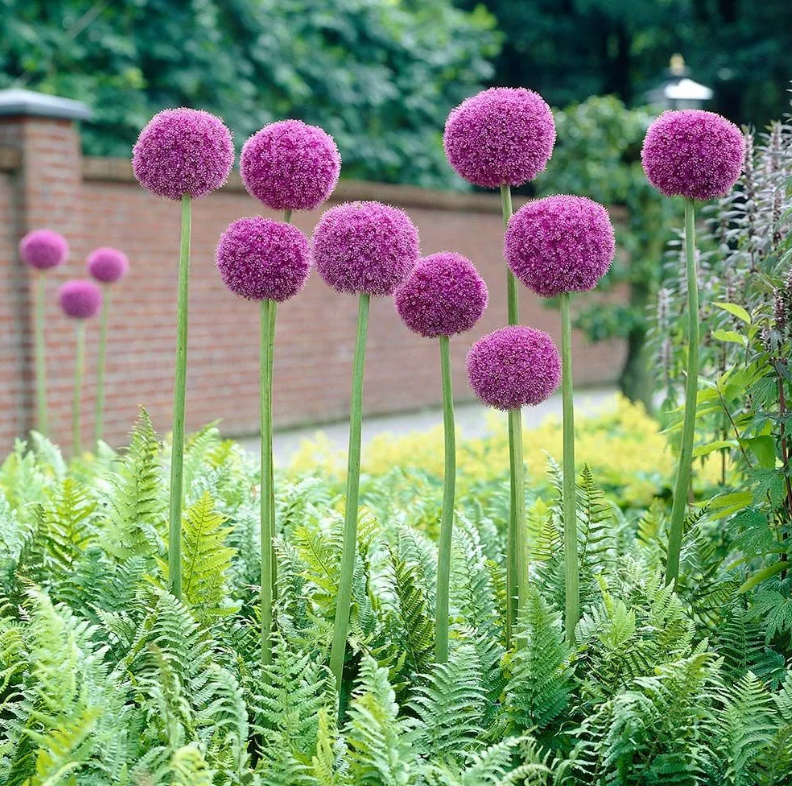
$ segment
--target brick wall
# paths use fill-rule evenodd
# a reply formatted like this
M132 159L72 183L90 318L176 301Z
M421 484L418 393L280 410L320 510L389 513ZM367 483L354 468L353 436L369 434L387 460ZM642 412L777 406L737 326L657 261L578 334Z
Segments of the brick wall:
M98 244L122 248L131 259L131 275L113 291L114 303L108 349L106 426L108 442L123 443L140 404L146 406L158 430L167 431L170 422L174 349L179 219L179 204L158 200L137 186L127 160L79 158L79 135L72 122L47 118L0 117L0 297L4 303L0 341L0 405L4 414L0 434L3 449L33 424L32 340L29 295L31 273L19 262L15 246L23 233L44 225L66 233L72 249L68 263L50 276L47 327L51 424L54 437L65 444L69 441L73 325L59 313L55 299L57 287L66 278L84 275L84 257ZM233 219L260 212L260 206L245 193L236 174L221 191L194 203L187 408L188 430L218 418L231 436L256 433L258 414L258 307L228 294L214 269L214 248L220 234ZM331 292L314 273L303 294L278 308L275 370L275 419L280 426L333 421L347 416L357 300ZM456 395L461 401L472 397L464 375L464 355L472 339L506 323L505 276L498 197L489 195L438 193L414 188L342 181L331 204L348 199L378 199L406 208L419 228L423 254L452 248L475 261L490 288L490 306L478 329L473 334L452 340ZM398 320L391 299L375 299L372 304L364 402L367 413L386 413L436 405L440 399L438 348L436 342L415 337ZM575 378L578 384L610 383L617 377L625 348L618 342L587 346L581 335L576 336ZM89 329L83 415L86 445L92 435L95 377L96 330ZM557 313L544 307L537 297L521 291L523 321L558 335ZM320 214L296 214L295 223L308 234Z

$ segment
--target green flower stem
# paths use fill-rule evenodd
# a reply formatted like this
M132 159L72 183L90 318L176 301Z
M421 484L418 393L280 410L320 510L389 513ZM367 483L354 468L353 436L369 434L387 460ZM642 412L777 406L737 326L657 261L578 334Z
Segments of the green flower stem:
M680 555L687 498L690 482L697 399L699 353L699 319L698 286L695 255L695 200L685 198L685 239L686 273L688 304L688 347L686 393L682 439L675 485L670 526L666 572L666 583L671 584L678 580Z
M111 297L111 289L108 285L103 290L103 302L100 323L97 365L96 408L95 421L95 449L103 438L105 395L105 377L107 332Z
M46 435L48 430L47 382L46 365L45 320L46 286L46 277L44 273L38 271L36 278L35 327L35 357L37 404L37 429L41 434Z
M352 592L352 583L356 552L359 485L361 454L362 408L363 380L370 298L370 294L360 294L359 307L353 370L353 381L351 398L345 523L341 567L330 662L330 668L335 678L337 689L341 689Z
M182 198L180 255L179 266L177 326L177 340L174 393L169 521L169 549L168 553L170 585L173 595L181 600L182 592L181 540L183 492L183 457L185 434L185 407L187 356L189 278L190 260L191 220L191 197L186 193Z
M79 319L76 325L76 346L74 376L74 384L72 410L73 448L73 455L78 456L82 453L81 438L81 394L85 349L85 335L86 327L85 320Z
M444 478L444 488L440 530L436 603L436 646L435 650L437 663L446 663L448 659L449 617L449 588L455 491L456 457L454 411L450 354L448 336L439 336L440 348L444 422L444 455L445 459Z
M519 573L517 563L518 509L514 472L510 476L510 509L507 536L507 575L506 579L507 589L506 640L507 649L511 644L513 626L516 619L516 601L519 590L516 578ZM517 281L507 265L507 295L508 325L519 325L519 302ZM501 194L502 216L505 232L513 212L511 189L509 185L501 185L500 190ZM511 428L509 428L509 444L510 466L515 467L514 457L515 451Z
M261 479L260 505L261 521L261 542L260 546L261 566L261 646L262 666L269 666L272 662L272 645L271 640L273 613L273 573L274 559L273 552L274 504L272 430L272 378L274 347L274 334L277 303L270 300L263 300L261 304L260 319L260 375Z
M525 504L514 505L515 533L515 581L517 597L517 619L519 619L525 605L529 580ZM518 408L509 410L508 416L510 443L513 447L510 466L514 487L515 500L525 500L525 475L522 434L522 411Z
M576 497L574 410L572 364L572 331L569 293L563 293L560 297L562 332L562 400L563 422L563 509L564 531L565 583L565 627L567 642L574 643L575 629L580 617L577 516Z

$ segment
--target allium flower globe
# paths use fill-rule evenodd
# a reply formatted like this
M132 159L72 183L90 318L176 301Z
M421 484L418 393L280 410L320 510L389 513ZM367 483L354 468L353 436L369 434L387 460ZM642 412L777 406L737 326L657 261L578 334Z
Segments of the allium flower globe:
M487 305L488 291L485 283L472 263L462 255L451 252L441 252L419 260L405 281L395 292L395 302L398 313L409 328L423 337L451 336L470 330L482 316Z
M312 255L321 278L331 287L342 293L388 296L403 282L418 260L419 254L418 232L407 214L403 210L377 202L350 202L332 208L324 213L314 231L312 243Z
M23 261L30 266L39 270L47 270L58 266L64 263L68 255L69 247L67 241L60 233L47 229L38 229L30 232L23 237L19 245L20 254Z
M143 129L133 149L133 172L142 186L158 196L178 201L187 193L193 198L200 198L221 187L226 181L234 162L234 148L230 132L219 118L205 111L181 108L163 111L154 116Z
M103 298L101 288L94 282L87 280L69 280L61 286L58 297L61 308L68 317L75 319L87 319L96 315L100 310Z
M508 265L516 277L531 290L543 297L554 297L564 293L592 290L610 268L615 252L615 235L608 213L600 204L583 197L561 195L528 202L510 219L505 238L505 254Z
M467 373L472 388L480 400L488 406L504 411L517 408L536 405L547 399L558 387L561 377L561 362L558 350L550 336L543 331L526 326L519 325L502 328L483 337L472 346L467 357Z
M726 195L737 181L742 170L745 154L745 140L739 128L721 115L703 110L664 111L651 125L646 135L642 151L643 168L650 183L667 197L680 196L700 200L706 200Z
M216 262L221 278L230 291L246 299L258 301L267 299L282 302L296 295L306 283L310 268L308 240L299 229L289 224L259 217L235 220L221 236L216 253Z
M319 127L308 125L298 120L285 120L268 125L247 140L241 153L240 174L248 192L268 207L275 210L312 210L328 199L338 182L342 158L332 137Z
M466 100L449 114L444 132L444 147L449 163L460 176L473 184L488 188L496 188L502 185L518 186L533 179L544 170L552 154L556 136L554 119L549 106L539 94L523 88L490 88Z
M104 284L114 283L122 279L127 275L129 264L126 254L117 249L110 247L100 247L91 252L86 261L86 267L89 274L97 281Z

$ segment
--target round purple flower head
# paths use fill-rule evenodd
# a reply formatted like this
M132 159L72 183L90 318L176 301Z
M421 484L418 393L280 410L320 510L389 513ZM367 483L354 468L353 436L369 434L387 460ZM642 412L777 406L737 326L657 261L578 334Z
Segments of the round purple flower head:
M338 182L341 160L337 147L332 137L319 127L308 125L298 120L285 120L268 125L247 140L242 150L240 166L241 177L249 193L268 207L275 210L310 210L316 208L328 198Z
M321 278L330 286L342 293L390 296L405 279L414 266L419 256L418 232L405 211L377 202L352 202L342 204L325 212L314 230L312 245L312 255Z
M745 157L745 140L738 127L718 114L701 110L664 111L649 127L642 149L642 163L647 178L654 187L667 196L681 196L694 199L705 200L726 195L739 178Z
M216 251L216 262L221 278L229 290L246 299L258 301L267 299L282 302L294 296L303 288L310 270L308 241L301 231L292 225L261 217L239 219L230 224L221 237Z
M585 197L559 195L528 202L510 219L505 238L505 255L509 266L516 277L531 290L543 297L553 297L563 293L592 290L609 269L615 253L614 230L607 211L599 204Z
M127 256L119 250L111 247L100 247L91 252L86 261L87 271L94 279L104 284L114 283L125 277L128 271L129 263Z
M554 119L549 106L539 94L523 88L490 88L466 100L449 114L444 132L444 146L448 161L460 176L478 186L494 188L504 185L517 186L534 179L545 167L552 154L556 136Z
M409 328L420 335L430 338L455 335L470 330L483 315L488 299L488 291L485 283L472 263L461 254L450 252L441 252L419 260L404 282L395 292L395 302L398 313Z
M95 316L101 308L103 298L101 288L95 283L89 280L70 280L63 284L59 291L59 302L63 311L68 317L76 319L86 319Z
M471 387L482 402L493 408L504 410L536 405L548 398L558 387L561 377L561 363L558 351L550 336L543 331L525 326L512 326L497 330L483 337L472 346L467 357L467 371Z
M158 196L179 201L186 193L195 198L200 198L219 188L225 183L234 162L234 149L230 132L219 118L205 111L181 108L163 111L155 115L143 129L133 149L132 163L135 176L144 188Z
M41 229L32 231L24 236L20 242L19 247L21 257L25 263L39 270L47 270L61 265L67 258L69 249L67 241L60 233L47 229Z

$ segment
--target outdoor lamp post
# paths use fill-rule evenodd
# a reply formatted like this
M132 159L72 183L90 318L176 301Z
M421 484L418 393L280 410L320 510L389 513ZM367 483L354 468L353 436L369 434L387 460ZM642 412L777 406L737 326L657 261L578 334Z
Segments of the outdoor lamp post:
M671 58L665 81L657 87L647 92L646 96L649 103L665 110L699 109L713 97L712 89L689 78L690 70L685 64L683 57L679 54L674 54Z

